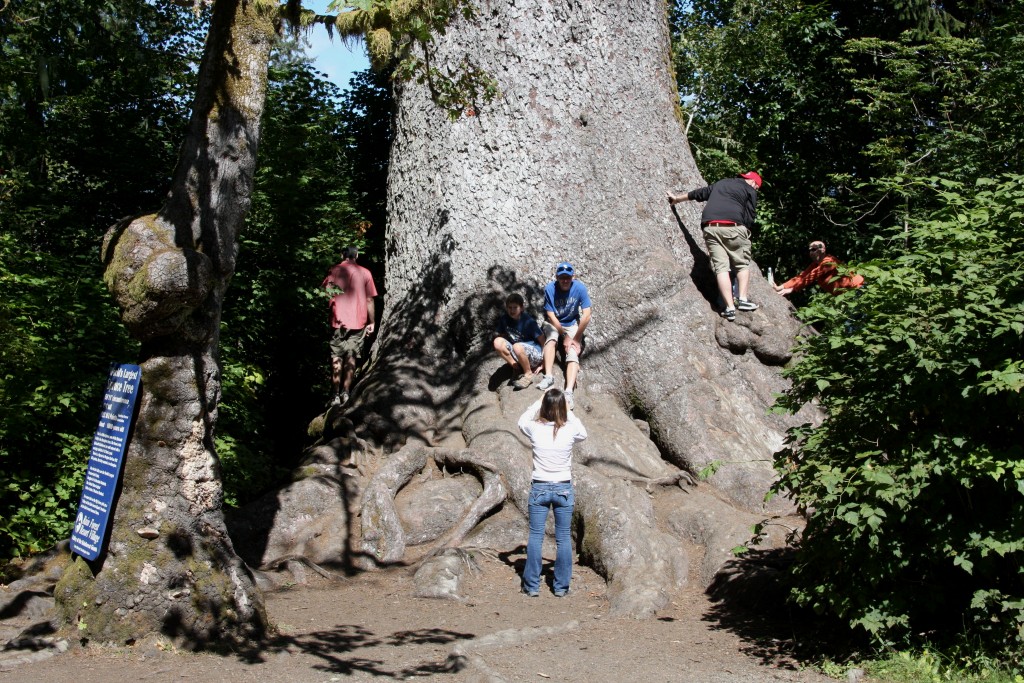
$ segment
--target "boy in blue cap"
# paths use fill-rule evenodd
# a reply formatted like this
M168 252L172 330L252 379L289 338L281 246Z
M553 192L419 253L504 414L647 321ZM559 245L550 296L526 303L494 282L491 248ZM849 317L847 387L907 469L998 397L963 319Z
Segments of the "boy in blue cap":
M592 307L588 291L583 283L574 279L575 269L570 262L560 262L555 269L555 281L547 284L544 291L544 310L546 319L544 324L545 340L543 352L543 378L537 389L545 391L553 386L554 380L552 373L556 352L556 344L561 340L565 353L566 364L565 377L565 397L570 409L574 407L573 392L579 370L579 360L585 330L591 319Z

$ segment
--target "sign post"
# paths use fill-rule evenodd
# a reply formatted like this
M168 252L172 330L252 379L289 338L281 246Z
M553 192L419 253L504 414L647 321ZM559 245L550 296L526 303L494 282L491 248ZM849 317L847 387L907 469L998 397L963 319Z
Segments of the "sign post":
M92 443L85 479L71 538L71 551L91 561L96 560L102 552L107 526L113 511L114 496L117 488L141 379L141 368L136 365L112 363L103 400L103 407Z

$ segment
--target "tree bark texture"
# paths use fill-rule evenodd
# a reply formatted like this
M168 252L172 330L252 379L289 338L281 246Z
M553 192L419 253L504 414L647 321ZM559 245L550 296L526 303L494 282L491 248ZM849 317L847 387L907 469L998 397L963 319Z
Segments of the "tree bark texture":
M570 260L591 292L593 311L576 397L576 411L591 434L576 450L573 473L578 499L573 525L581 559L606 576L612 613L644 617L656 613L690 574L682 537L708 519L702 538L731 539L738 524L792 509L785 500L763 501L774 476L770 458L783 442L787 419L768 414L773 394L785 388L777 367L787 361L798 328L783 300L755 273L750 292L764 306L730 324L717 315L717 291L699 229L700 205L668 207L665 191L703 186L678 120L664 4L661 0L558 0L524 3L507 0L480 0L475 18L455 21L424 57L437 69L452 70L466 57L498 79L500 98L471 108L454 123L431 102L430 82L397 86L397 114L389 177L386 300L371 370L355 391L357 430L395 451L366 485L354 547L368 565L415 561L444 547L409 547L407 531L391 499L438 450L457 451L463 460L476 459L478 470L501 476L508 500L467 535L463 523L446 544L507 549L525 512L530 483L530 451L515 425L519 414L540 395L532 388L518 393L503 385L510 375L490 349L495 320L508 292L523 293L530 314L541 317L542 291L558 261ZM716 463L715 495L687 496L674 484ZM719 496L733 512L703 518L694 506ZM705 582L706 565L725 562L728 551L710 547L699 577ZM476 516L496 505L490 500L474 508Z
M717 316L717 293L699 227L700 204L682 204L678 214L666 204L665 190L704 186L681 130L670 63L665 4L659 0L556 0L536 3L484 0L472 20L455 22L427 55L432 66L450 70L466 55L497 78L502 95L451 122L430 100L429 84L408 83L398 87L396 131L390 167L386 299L379 345L366 399L427 441L440 438L448 423L438 417L464 400L473 381L464 371L485 345L506 292L523 292L533 315L541 316L542 289L558 260L572 261L595 301L581 377L582 407L601 394L651 424L654 441L668 461L693 473L717 461L723 464L711 479L738 507L763 510L763 497L773 477L771 455L781 446L787 420L766 414L773 395L785 386L776 367L787 362L797 328L781 298L775 297L755 270L750 292L763 308L730 324Z
M63 576L56 593L66 622L77 622L79 636L102 642L120 643L160 633L192 646L223 646L260 636L268 627L261 596L246 565L237 557L224 525L219 467L212 438L221 386L217 347L223 295L234 271L238 235L249 207L266 85L267 60L276 34L277 5L260 0L218 0L215 4L189 130L166 202L158 213L124 221L110 229L103 246L106 281L120 307L124 324L142 343L142 396L125 461L123 482L106 554L93 564L80 559Z

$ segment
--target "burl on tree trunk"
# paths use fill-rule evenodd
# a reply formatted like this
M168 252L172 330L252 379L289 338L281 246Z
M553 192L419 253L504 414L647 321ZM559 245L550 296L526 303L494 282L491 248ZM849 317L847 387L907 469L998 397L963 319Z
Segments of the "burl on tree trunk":
M168 198L159 213L127 220L111 229L103 243L105 278L122 312L122 321L142 344L142 396L124 467L123 483L106 554L92 565L79 558L65 573L55 592L65 622L78 626L78 635L99 642L121 643L152 634L163 634L193 646L226 645L260 636L268 627L262 598L246 565L237 557L226 531L222 511L222 489L212 436L220 390L217 346L223 296L235 266L238 234L249 206L266 84L267 61L276 32L277 4L263 1L219 0L215 4L189 130Z
M431 102L430 82L397 85L396 129L390 164L386 300L372 366L356 392L356 434L384 445L381 460L360 474L335 467L344 492L365 474L369 480L350 515L337 511L356 536L345 557L320 556L370 565L427 559L422 568L459 547L513 548L525 544L524 517L530 477L530 451L514 425L521 411L539 396L535 388L513 393L503 366L489 351L494 321L510 291L524 294L530 314L541 316L542 289L560 260L572 262L594 301L575 410L591 433L574 460L577 505L575 527L581 558L607 577L613 613L647 616L665 604L672 589L689 576L682 537L715 547L697 573L706 584L724 560L721 550L747 540L751 521L791 508L785 499L763 500L774 477L771 461L789 423L767 410L785 384L779 373L798 331L787 304L755 273L750 289L763 308L729 323L717 316L716 290L698 225L700 206L686 203L677 215L666 202L665 191L703 186L679 123L663 0L564 1L521 3L483 0L472 19L456 21L434 44L426 59L439 70L453 69L467 57L495 77L502 93L496 100L468 108L454 123ZM464 518L430 542L410 543L424 533L398 512L400 497L451 463L453 453L466 462L486 503L466 505ZM673 484L717 464L710 486L688 495ZM326 437L309 456L321 466L332 442ZM508 500L495 502L494 472L499 473ZM272 564L271 552L252 561ZM465 527L484 519L469 535Z

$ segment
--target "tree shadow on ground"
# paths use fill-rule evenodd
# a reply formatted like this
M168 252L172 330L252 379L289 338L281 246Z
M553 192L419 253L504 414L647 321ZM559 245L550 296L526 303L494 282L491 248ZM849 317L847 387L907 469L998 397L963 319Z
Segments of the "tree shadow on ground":
M417 676L457 672L459 667L448 659L435 662L426 662L398 670L387 669L382 660L361 656L359 651L380 646L395 647L430 644L444 645L472 639L474 634L435 628L396 631L387 635L379 635L361 625L339 624L332 629L294 635L281 635L259 644L237 650L233 654L246 663L257 665L266 662L268 658L285 652L316 657L321 661L310 668L332 674L352 675L359 672L399 680Z
M726 564L706 591L714 605L703 615L702 620L739 636L745 643L740 651L766 665L778 668L793 669L819 662L826 657L838 662L849 659L862 643L854 642L847 628L837 621L814 614L811 610L797 606L788 600L789 586L787 571L794 561L795 549L752 550Z

